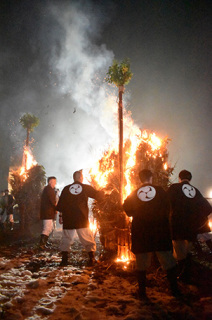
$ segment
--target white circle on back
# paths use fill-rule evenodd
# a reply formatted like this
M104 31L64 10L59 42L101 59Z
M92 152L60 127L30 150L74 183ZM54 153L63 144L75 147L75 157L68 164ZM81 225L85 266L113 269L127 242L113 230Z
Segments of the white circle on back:
M155 195L156 195L156 191L154 187L152 186L143 186L145 187L141 187L137 192L137 197L142 201L152 201L150 200L154 199Z
M182 189L183 192L186 197L190 198L194 198L196 194L196 191L194 187L188 184L183 184Z
M69 190L71 194L75 195L79 195L82 191L82 186L79 184L72 184L74 185L70 186Z

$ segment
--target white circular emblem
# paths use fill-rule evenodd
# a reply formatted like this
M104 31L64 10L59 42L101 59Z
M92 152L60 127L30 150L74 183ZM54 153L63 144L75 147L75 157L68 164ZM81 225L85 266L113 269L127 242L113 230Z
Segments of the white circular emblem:
M194 187L188 184L184 184L182 187L182 190L185 196L189 198L194 198L196 194L196 191Z
M82 186L79 184L72 184L74 185L70 186L69 190L71 194L75 195L79 195L82 191Z
M137 192L137 194L138 198L142 201L146 201L144 202L152 200L155 196L156 195L156 191L154 187L150 186L143 186L145 187L141 187Z

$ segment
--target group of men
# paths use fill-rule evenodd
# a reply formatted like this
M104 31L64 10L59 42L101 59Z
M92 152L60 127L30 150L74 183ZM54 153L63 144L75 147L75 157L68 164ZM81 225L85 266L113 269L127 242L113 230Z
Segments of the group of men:
M190 184L192 176L189 171L184 170L179 173L179 182L170 186L166 193L161 187L152 184L153 176L151 170L142 170L139 174L142 185L130 195L124 202L123 207L128 216L133 216L132 227L132 250L136 257L137 267L137 273L139 288L139 293L141 297L146 297L146 271L151 261L152 252L155 252L162 267L167 272L167 276L173 296L180 295L177 282L177 276L179 275L180 279L186 282L190 282L190 258L189 253L192 242L195 241L200 228L204 225L208 225L208 215L212 212L211 206L198 190ZM208 232L211 231L208 226Z
M201 194L197 188L193 187L190 183L192 176L190 172L186 170L181 171L179 175L179 182L170 186L167 192L161 187L152 184L153 175L150 170L144 169L139 174L141 182L141 186L130 194L125 200L123 205L123 209L129 217L132 217L132 252L136 255L137 275L139 290L139 296L143 298L146 297L146 272L151 262L152 253L156 254L162 267L167 273L167 278L169 282L171 291L174 296L182 295L178 289L177 276L179 275L183 281L189 281L190 271L190 264L189 253L192 242L195 241L197 236L203 227L205 232L210 232L208 224L208 216L212 211L211 205ZM43 221L43 228L40 243L41 248L45 245L52 230L55 211L59 211L59 220L63 227L63 231L61 245L62 258L61 265L68 265L68 257L74 237L76 231L81 242L89 256L89 263L93 264L95 260L94 255L96 248L95 240L92 233L89 228L88 211L88 198L92 198L100 201L104 199L104 193L96 190L92 187L83 183L83 178L82 171L76 171L73 176L74 182L63 189L57 204L54 190L56 183L56 178L52 177L48 178L48 184L44 189L41 199L41 218Z

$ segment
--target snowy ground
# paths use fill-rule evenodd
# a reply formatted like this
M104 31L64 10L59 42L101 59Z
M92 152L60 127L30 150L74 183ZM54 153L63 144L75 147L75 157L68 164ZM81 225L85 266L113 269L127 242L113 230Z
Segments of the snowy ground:
M1 245L0 260L0 319L15 320L23 319L32 320L42 319L59 320L73 319L78 320L113 320L117 319L130 320L171 319L182 320L201 319L207 320L212 319L212 297L211 293L212 275L212 264L207 253L200 259L194 254L193 275L195 285L179 284L184 296L182 300L174 299L170 294L165 274L156 264L150 271L148 275L147 292L150 301L140 301L137 296L137 284L134 272L131 267L124 269L124 265L118 264L111 260L101 257L103 250L97 239L97 254L100 260L94 267L87 267L87 255L77 240L74 244L70 258L70 264L66 267L59 267L61 258L58 248L61 232L57 232L52 240L53 246L44 252L36 251L34 241L11 241L9 245L5 246L5 238Z

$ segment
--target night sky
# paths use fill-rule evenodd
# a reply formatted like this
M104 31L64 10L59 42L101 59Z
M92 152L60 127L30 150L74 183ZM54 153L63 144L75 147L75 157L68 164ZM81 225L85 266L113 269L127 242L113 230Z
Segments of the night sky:
M152 130L161 137L168 136L171 140L169 145L170 161L176 166L172 181L176 183L179 170L186 169L192 172L193 176L192 182L206 197L212 188L211 152L211 121L212 117L211 96L211 41L212 1L168 1L164 0L128 1L64 1L26 0L18 1L2 0L0 6L1 79L0 112L0 137L1 189L6 187L4 178L9 165L20 165L25 132L17 120L26 112L31 112L41 119L39 127L30 135L35 139L33 152L37 161L45 167L47 175L56 175L60 186L72 182L72 172L78 169L89 169L94 157L114 136L113 130L116 126L112 109L108 105L110 98L108 86L103 80L106 73L114 58L120 61L126 57L130 58L133 76L124 96L126 109L131 110L134 123L141 128Z

